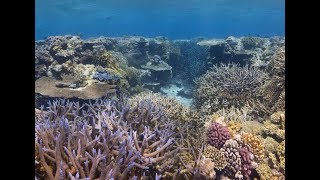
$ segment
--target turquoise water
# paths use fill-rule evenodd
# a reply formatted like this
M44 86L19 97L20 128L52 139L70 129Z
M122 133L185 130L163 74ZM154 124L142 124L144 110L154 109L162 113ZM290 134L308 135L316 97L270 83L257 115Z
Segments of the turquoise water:
M231 35L236 36L254 35L265 36L284 35L285 29L285 4L284 0L173 0L165 0L159 1L145 0L60 0L36 0L35 15L36 22L35 29L36 40L42 39L48 36L71 34L80 35L84 38L88 37L107 36L139 35L148 37L163 36L173 39L190 38L201 36L208 37L223 38Z

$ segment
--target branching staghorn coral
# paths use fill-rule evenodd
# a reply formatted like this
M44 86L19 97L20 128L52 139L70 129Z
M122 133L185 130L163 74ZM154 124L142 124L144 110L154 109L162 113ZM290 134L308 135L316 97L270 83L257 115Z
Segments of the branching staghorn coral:
M38 150L38 154L36 154L36 161L39 162L39 169L45 169L47 179L56 179L69 177L72 179L85 178L94 179L99 177L103 179L109 178L122 179L147 176L154 177L154 171L157 170L158 174L169 170L173 165L175 155L187 149L177 145L181 136L178 132L174 132L174 124L165 115L162 111L149 101L140 102L136 107L131 108L125 104L109 100L98 100L93 103L89 103L81 107L76 103L60 100L49 104L47 115L36 122L36 146ZM35 169L37 175L39 170Z
M217 110L223 107L229 107L234 106L238 108L244 106L249 99L256 99L256 93L261 86L264 82L266 77L266 73L254 67L249 67L248 65L241 67L235 64L220 64L220 66L215 65L208 71L203 75L195 80L196 86L195 100L198 107L202 105L202 103L209 100L213 102L216 102L214 106L209 108Z

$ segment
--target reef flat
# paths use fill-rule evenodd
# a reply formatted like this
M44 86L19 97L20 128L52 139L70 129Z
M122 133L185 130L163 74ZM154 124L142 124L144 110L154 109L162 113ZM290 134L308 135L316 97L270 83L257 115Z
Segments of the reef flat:
M187 40L171 40L164 37L149 38L133 36L121 37L105 37L82 39L78 36L68 35L64 36L52 36L35 42L35 149L36 179L194 179L285 179L285 58L284 37L228 37L224 39L212 39L198 38Z

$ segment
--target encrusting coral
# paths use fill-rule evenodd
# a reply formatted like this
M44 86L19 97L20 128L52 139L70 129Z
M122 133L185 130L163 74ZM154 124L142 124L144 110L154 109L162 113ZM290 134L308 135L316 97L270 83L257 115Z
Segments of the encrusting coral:
M279 111L271 115L271 116L270 120L266 120L263 124L264 124L264 127L262 131L262 135L265 137L271 137L276 140L276 141L281 142L285 139L285 114L283 111Z

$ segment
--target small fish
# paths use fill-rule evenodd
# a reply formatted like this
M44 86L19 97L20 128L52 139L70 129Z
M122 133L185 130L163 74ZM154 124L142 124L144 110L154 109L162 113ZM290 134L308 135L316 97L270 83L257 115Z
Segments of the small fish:
M106 19L104 20L109 20L107 21L111 20L112 16L108 16L104 18Z

